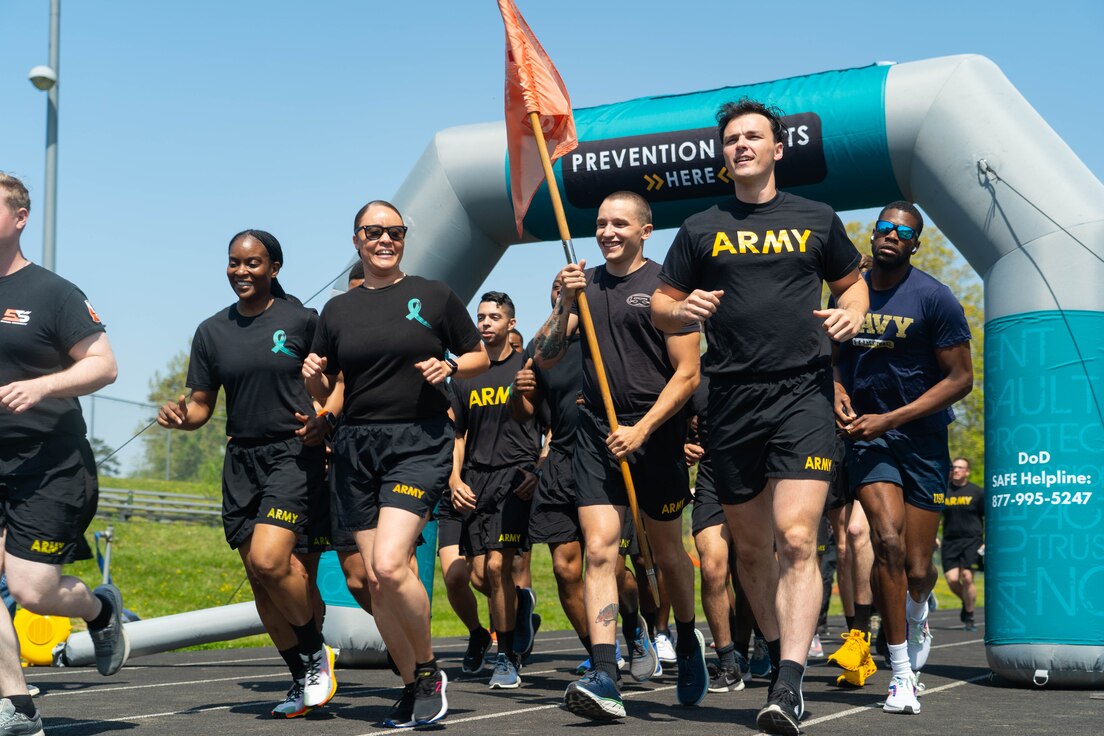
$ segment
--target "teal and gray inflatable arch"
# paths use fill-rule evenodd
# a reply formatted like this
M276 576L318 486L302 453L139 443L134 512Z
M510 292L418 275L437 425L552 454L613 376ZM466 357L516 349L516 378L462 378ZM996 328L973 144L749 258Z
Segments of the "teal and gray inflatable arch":
M575 111L580 147L555 165L573 232L590 234L601 196L619 188L639 191L653 203L656 228L676 227L684 217L732 194L715 136L713 115L721 103L745 95L772 102L787 112L786 151L778 172L783 188L830 204L838 210L875 207L900 197L917 201L984 279L986 299L987 652L992 670L1018 683L1098 687L1104 680L1104 522L1104 187L989 60L976 56L959 56L844 70L760 84L636 100ZM412 272L449 281L463 298L470 299L508 246L519 242L510 202L503 123L449 128L438 133L394 198L412 227L405 265ZM547 197L539 192L524 222L527 242L558 239Z

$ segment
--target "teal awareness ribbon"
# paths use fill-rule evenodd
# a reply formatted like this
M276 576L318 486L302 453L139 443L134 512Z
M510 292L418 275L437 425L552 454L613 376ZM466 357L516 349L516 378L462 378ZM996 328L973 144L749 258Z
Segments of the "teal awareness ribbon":
M406 319L411 320L415 320L424 326L432 329L431 325L424 319L420 316L421 304L420 299L414 298L408 302L409 313L406 315Z
M281 353L293 357L297 357L294 353L285 346L287 337L285 330L278 330L273 335L273 341L274 345L272 349L272 353Z

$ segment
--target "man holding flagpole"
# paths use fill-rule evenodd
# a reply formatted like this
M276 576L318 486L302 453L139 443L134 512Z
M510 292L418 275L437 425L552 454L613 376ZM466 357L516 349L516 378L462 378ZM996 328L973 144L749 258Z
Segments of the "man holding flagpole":
M860 330L870 297L857 269L861 258L838 217L829 206L777 191L774 166L783 156L785 129L779 110L747 98L723 105L717 116L724 161L733 180L735 197L687 219L676 236L663 265L660 287L652 297L652 312L657 328L670 331L689 323L703 323L710 347L703 359L703 370L710 378L708 451L713 459L716 486L737 551L739 577L767 642L775 674L766 706L758 713L757 726L766 733L799 734L803 707L801 684L822 596L816 553L817 532L831 477L835 436L829 340L849 341ZM819 310L822 281L827 283L839 307Z

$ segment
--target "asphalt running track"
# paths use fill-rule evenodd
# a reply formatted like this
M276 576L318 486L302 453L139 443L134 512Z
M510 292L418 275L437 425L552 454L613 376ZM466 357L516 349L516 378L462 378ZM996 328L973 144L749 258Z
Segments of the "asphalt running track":
M156 734L160 736L234 736L254 734L318 734L349 736L396 732L378 727L397 695L396 678L387 670L338 670L340 689L328 707L291 721L277 721L268 716L272 705L281 699L290 682L282 662L272 649L230 650L164 654L138 658L112 678L101 678L92 668L27 670L28 679L43 690L37 702L44 715L46 732L52 736L89 736L97 734ZM921 681L926 685L920 716L888 715L879 710L889 676L882 667L863 690L841 690L833 685L838 671L815 659L805 678L806 716L803 724L808 734L853 736L858 733L957 736L972 734L1099 734L1104 732L1104 695L1089 691L1025 690L992 680L985 662L982 624L977 632L962 632L957 610L932 613L933 651ZM458 672L465 641L454 637L437 642L438 656L449 675L450 715L440 724L419 730L460 734L509 734L584 733L591 728L631 736L686 734L755 734L755 713L765 703L766 680L753 680L742 693L709 694L699 708L676 706L673 675L638 686L625 674L624 698L629 717L617 723L599 724L579 719L560 707L564 687L574 678L573 668L585 654L571 632L541 632L531 661L522 673L523 687L510 691L488 691L489 670L466 678ZM832 619L833 631L842 629L842 620Z

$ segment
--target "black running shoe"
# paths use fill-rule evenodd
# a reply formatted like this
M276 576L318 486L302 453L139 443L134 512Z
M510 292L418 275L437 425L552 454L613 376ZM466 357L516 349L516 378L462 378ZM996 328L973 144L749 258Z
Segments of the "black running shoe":
M417 725L413 715L416 691L416 683L411 683L404 686L401 696L395 703L390 713L384 721L384 726L395 728L409 728Z
M436 722L446 715L448 708L446 693L447 687L447 676L443 670L438 669L431 673L423 673L418 676L415 685L415 700L413 710L413 717L417 725L424 725Z
M539 613L534 613L532 616L532 624L533 634L528 649L522 652L520 659L522 663L526 663L531 656L535 642L535 637L541 626L542 618Z
M483 670L485 663L485 657L491 646L492 642L489 632L484 629L480 629L470 634L462 665L462 672L468 674L476 674Z
M687 706L695 706L700 704L708 692L710 680L704 652L705 646L703 636L700 631L695 629L695 636L696 640L694 648L686 654L677 653L677 668L676 695L680 704Z
M800 720L803 713L803 699L800 692L796 692L784 682L777 682L773 688L768 698L767 705L757 714L757 726L761 732L768 734L778 734L784 736L799 736L802 732L800 725Z
M536 602L535 594L531 588L516 587L516 608L514 642L514 650L523 653L532 649L535 636L533 616Z
M738 668L728 668L721 664L713 665L709 665L709 682L708 691L714 693L735 692L745 688L745 684Z

